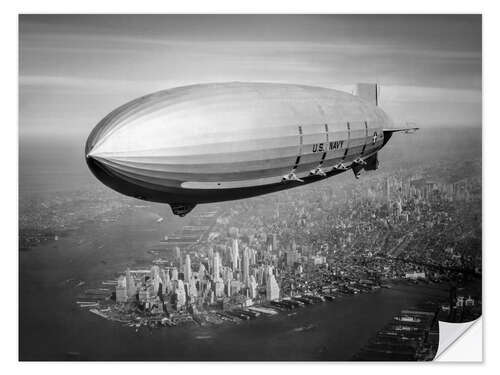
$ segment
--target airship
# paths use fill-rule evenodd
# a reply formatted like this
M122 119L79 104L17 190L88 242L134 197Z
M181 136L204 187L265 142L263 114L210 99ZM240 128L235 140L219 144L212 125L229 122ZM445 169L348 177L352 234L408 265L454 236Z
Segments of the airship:
M86 162L96 178L109 187L125 195L148 201L166 203L170 205L174 214L184 216L198 204L247 198L313 183L352 170L356 179L363 170L369 171L378 169L378 152L389 140L394 132L416 130L417 128L395 128L390 118L378 105L379 91L377 84L358 84L356 94L320 87L293 84L229 82L185 86L159 91L131 101L112 111L97 124L88 137L85 148Z

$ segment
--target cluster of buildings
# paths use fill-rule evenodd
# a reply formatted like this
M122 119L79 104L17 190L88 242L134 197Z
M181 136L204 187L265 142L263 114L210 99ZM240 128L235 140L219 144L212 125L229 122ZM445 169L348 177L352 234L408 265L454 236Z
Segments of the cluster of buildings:
M219 204L214 215L200 213L192 216L192 222L179 234L170 236L163 254L164 262L147 270L129 271L118 279L116 302L135 302L153 311L196 309L219 304L246 306L304 293L320 293L325 290L351 294L380 287L391 280L430 281L440 282L452 279L463 270L481 273L481 177L464 175L453 166L431 166L410 172L399 170L388 176L378 175L369 178L335 184L322 183L247 200ZM453 174L453 182L433 182Z
M125 275L119 276L116 288L116 299L117 303L136 302L147 309L153 310L157 309L166 311L170 308L180 311L189 308L198 308L214 304L221 301L240 303L250 306L256 300L274 301L280 298L280 290L276 277L276 269L271 265L258 264L256 260L256 251L248 247L240 248L238 238L233 238L230 246L222 255L211 247L206 257L197 263L195 268L192 264L190 254L185 254L184 262L180 262L178 247L175 252L175 260L165 267L153 265L150 270L127 270Z

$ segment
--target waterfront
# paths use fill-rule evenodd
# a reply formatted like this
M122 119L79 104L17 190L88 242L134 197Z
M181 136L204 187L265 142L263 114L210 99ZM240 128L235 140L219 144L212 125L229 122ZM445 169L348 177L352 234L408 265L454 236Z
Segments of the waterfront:
M24 241L19 254L20 284L20 360L80 359L85 360L314 360L350 360L361 349L402 310L429 300L440 302L448 298L447 281L457 277L454 269L479 264L475 269L480 273L480 242L473 240L480 235L480 195L462 198L450 203L442 195L409 197L399 169L381 168L380 173L366 175L360 180L353 180L351 176L340 176L333 185L327 182L291 193L278 193L250 200L200 206L185 218L174 217L167 206L151 204L118 196L107 190L89 188L83 195L77 190L41 193L37 199L22 201L20 227L21 240L44 230L59 235L40 242ZM209 231L214 233L209 241L224 258L224 265L230 264L231 237L239 230L241 242L257 251L258 258L278 266L280 287L285 295L292 286L303 289L305 280L291 273L292 265L300 258L310 281L319 286L322 278L347 286L369 277L377 284L395 279L400 280L419 271L425 272L431 284L406 285L398 281L392 289L381 289L341 298L269 317L205 327L193 325L151 329L143 327L136 330L121 323L106 320L77 305L86 291L107 288L111 294L116 285L102 283L117 279L127 269L149 269L159 257L176 264L189 252L196 272L211 250L205 242L188 250L182 245L182 257L177 257L168 242L176 243L183 236L192 237L196 215L208 211L218 211L217 224ZM469 178L471 169L462 164L440 162L424 163L428 178L449 177ZM342 274L340 281L324 269L326 259L332 271ZM394 210L385 210L382 203L390 199ZM389 198L384 193L385 182L393 193ZM409 177L414 178L420 171L414 166ZM480 287L471 296L480 299ZM278 251L268 252L270 242ZM410 205L419 204L419 213ZM279 246L274 245L274 232ZM460 291L466 299L470 294ZM462 231L456 238L456 228ZM468 189L472 194L478 189Z
M71 293L62 293L55 301L59 306L53 309L47 308L35 318L28 313L23 314L27 318L34 318L24 329L33 329L23 337L27 354L23 359L68 359L68 352L80 353L75 359L108 360L314 360L348 360L401 309L431 297L442 297L443 293L438 289L421 286L404 286L351 297L341 300L300 309L290 316L286 313L271 317L217 327L205 328L191 326L149 330L145 327L136 331L115 322L108 321L77 307L70 301ZM312 329L300 331L295 329L312 325Z
M127 265L151 261L152 255L147 251L166 230L173 231L182 225L182 219L167 220L169 225L154 225L145 209L134 208L134 219L84 229L94 232L93 240L82 241L77 237L68 237L20 254L20 292L23 297L20 304L20 359L32 360L80 359L85 360L251 360L349 360L368 340L403 308L425 300L445 297L447 291L435 286L403 285L307 307L289 316L285 311L276 316L216 327L199 327L191 326L149 330L144 327L136 331L119 323L106 320L75 305L75 296L81 288L65 281L69 279L83 280L92 287L92 280L106 280L112 278ZM312 329L299 331L294 329L312 325Z

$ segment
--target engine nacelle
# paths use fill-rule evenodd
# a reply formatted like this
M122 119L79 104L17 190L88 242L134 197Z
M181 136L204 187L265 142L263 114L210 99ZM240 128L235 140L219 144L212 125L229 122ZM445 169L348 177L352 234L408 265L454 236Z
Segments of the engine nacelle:
M363 167L363 169L367 171L372 170L377 170L379 165L378 156L378 152L367 159L365 160L366 164Z

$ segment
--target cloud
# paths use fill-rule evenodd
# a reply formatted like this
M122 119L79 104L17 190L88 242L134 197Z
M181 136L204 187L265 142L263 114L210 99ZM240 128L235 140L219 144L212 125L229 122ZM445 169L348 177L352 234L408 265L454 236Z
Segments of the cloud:
M430 87L410 86L383 86L381 90L381 95L382 101L413 103L417 102L468 103L481 103L482 99L482 94L481 90L472 89L468 90L464 89L454 89Z
M66 127L65 119L86 115L88 122L124 102L155 91L190 84L223 81L261 81L306 84L333 88L353 93L355 82L381 82L381 106L396 117L418 116L421 120L442 121L444 112L449 122L466 117L480 121L481 107L481 59L480 28L449 19L390 17L276 17L272 22L259 16L251 17L138 17L84 16L80 17L42 16L43 23L27 16L20 21L19 69L20 115L33 120L22 125L28 127L43 123L40 118L54 119L54 123Z

